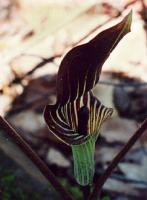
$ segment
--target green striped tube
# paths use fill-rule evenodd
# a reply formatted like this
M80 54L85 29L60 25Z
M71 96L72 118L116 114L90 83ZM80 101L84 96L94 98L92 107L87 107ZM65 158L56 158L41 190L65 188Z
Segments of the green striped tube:
M75 145L71 145L72 149L74 164L74 175L76 179L79 184L85 186L83 185L88 185L92 184L95 168L94 164L94 160L95 142L95 137L90 137L87 141L81 144Z

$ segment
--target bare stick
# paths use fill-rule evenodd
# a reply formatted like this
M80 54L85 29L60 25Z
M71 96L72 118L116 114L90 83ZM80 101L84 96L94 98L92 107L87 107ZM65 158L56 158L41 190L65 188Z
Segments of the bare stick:
M64 188L58 181L56 178L56 177L48 167L41 159L33 150L25 141L14 129L4 118L0 116L0 129L6 133L13 139L14 139L17 144L21 149L32 161L38 168L51 184L55 189L61 196L63 200L73 200L73 199Z
M109 178L111 174L114 169L118 164L124 157L131 148L135 143L141 136L144 132L146 129L147 131L147 119L145 120L144 121L140 127L134 134L123 148L113 160L108 167L104 173L97 181L91 195L90 196L89 200L97 200L97 199L99 196L102 188L107 179Z

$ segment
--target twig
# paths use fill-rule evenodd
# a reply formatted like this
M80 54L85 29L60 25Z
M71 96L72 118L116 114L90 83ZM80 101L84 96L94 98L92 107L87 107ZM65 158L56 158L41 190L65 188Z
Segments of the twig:
M111 86L122 87L142 87L147 86L147 83L146 82L134 83L117 83L106 81L99 81L99 84Z
M29 75L30 75L37 69L41 67L50 62L53 62L55 58L61 57L63 55L63 51L62 53L54 55L54 56L47 58L43 58L41 56L37 56L37 57L42 58L42 60L41 62L37 64L34 68L23 76L22 77L15 77L17 78L13 81L16 82L20 82ZM91 35L92 34L98 30L98 29L107 24L113 19L118 17L121 16L121 12L116 9L117 11L118 12L116 16L110 17L103 23L101 24L99 24L93 28L87 33L85 34L87 35L82 36L79 40L69 45L69 47L73 47L76 46ZM92 6L86 10L84 12L88 11L90 8L94 6ZM13 69L13 72L15 75L16 76L16 74ZM28 55L30 56L34 56L36 55Z
M129 178L123 175L121 175L117 173L113 173L110 175L110 179L112 179L120 181L126 183L138 185L143 185L141 186L147 187L147 181L140 180ZM96 173L97 177L99 177L103 174L103 170L101 169L97 170Z
M28 109L29 109L37 105L44 105L44 101L46 103L47 100L52 93L48 94L46 94L41 96L41 97L35 99L29 102L24 103L24 104L12 109L13 110L10 110L6 116L8 117L9 115L9 117L16 114ZM144 82L138 83L117 83L106 81L99 81L99 85L105 85L109 86L122 87L126 88L127 87L147 87L147 83L142 83Z
M118 14L115 16L109 18L101 24L99 24L93 28L81 38L79 40L72 44L72 46L76 46L77 45L83 41L95 32L102 27L110 22L114 19L120 16L121 16L121 12L118 11Z
M122 13L118 11L118 15L114 16L116 17L111 17L107 19L104 23L100 24L99 24L93 28L87 33L83 36L77 41L73 43L71 43L67 46L69 47L73 47L76 46L91 35L92 34L98 30L100 28L110 22L111 22L111 20L120 16L121 14ZM62 52L62 53L54 55L54 56L47 58L43 58L40 56L36 56L42 59L42 61L35 66L32 70L27 73L22 77L17 77L17 79L16 77L17 81L21 82L21 80L22 80L27 77L27 76L32 74L35 70L41 67L50 62L53 62L54 60L55 59L62 56L64 52ZM84 13L90 9L90 8L94 6L91 6L91 7L84 11ZM36 55L31 55L31 54L28 56L34 56ZM83 14L82 12L81 14ZM13 72L14 74L14 71Z
M113 174L109 177L112 179L118 180L123 182L125 183L129 183L132 184L130 183L137 185L135 184L139 185L142 185L146 187L147 187L147 181L138 180L125 177L121 175L115 173L111 173Z
M47 179L55 189L61 196L63 200L73 200L73 199L64 188L58 181L56 178L56 177L48 167L40 158L33 150L24 140L13 128L5 119L0 116L0 129L4 131L6 133L13 139L14 139L17 144L21 149L32 161L39 169L42 173Z
M145 11L146 7L144 0L140 0L141 2L142 7Z
M114 10L114 8L117 13L116 15L109 18L103 23L96 26L87 33L81 38L79 40L72 44L72 46L76 46L77 45L87 38L92 34L98 30L98 29L112 21L112 20L121 16L122 12L126 9L131 5L137 2L137 0L132 0L132 2L130 2L124 6L122 10L121 11L116 8L112 7L113 11Z
M22 76L21 77L17 77L15 78L13 82L16 82L17 79L17 82L20 82L25 78L30 75L38 69L49 63L54 61L54 59L55 59L62 56L62 54L57 54L48 58L40 58L42 59L41 62L40 62L31 70ZM13 69L13 72L15 75L16 76L16 74Z
M130 5L136 2L138 0L133 0L133 1L125 5L123 9L122 10L122 11L120 11L115 8L112 9L115 9L117 11L117 15L109 18L103 23L98 25L93 28L81 38L77 41L74 43L69 45L69 47L78 45L80 43L88 37L95 32L100 28L110 22L111 20L116 18L120 16L124 9L125 9ZM30 71L22 77L16 77L16 80L13 81L22 82L20 81L26 77L26 76L30 75L37 69L41 67L50 62L54 61L55 58L60 57L63 55L63 52L61 53L48 58L42 58L42 61L39 63ZM78 15L76 17L78 17L82 15L88 11L89 9L93 7L93 4L92 6L88 8L82 12ZM37 57L41 58L41 56L37 56ZM31 56L35 56L36 55L29 55ZM77 18L73 18L75 19Z
M129 1L124 7L124 9L126 9L133 4L134 4L139 0L131 0L133 1Z
M23 111L25 111L29 109L33 109L31 108L38 106L36 107L43 105L45 105L48 101L48 99L49 95L53 94L51 92L50 94L42 95L42 96L31 101L25 103L17 107L12 109L7 113L6 118L14 115L19 113Z
M54 59L62 56L61 54L56 54L58 55L55 55L51 57L47 58L43 58L42 62L38 63L33 69L26 74L24 75L26 76L31 74L37 69L41 67L50 62L53 62Z
M98 30L98 29L112 21L113 18L114 20L114 17L110 17L112 18L108 18L104 23L100 24L99 24L92 29L81 38L79 40L72 44L72 46L76 46L87 38L92 34Z
M90 196L89 200L96 200L99 196L102 188L107 179L109 178L111 174L114 169L127 153L135 143L141 136L147 128L147 119L145 120L144 121L141 126L134 134L123 148L113 160L108 167L104 173L97 181L91 195Z

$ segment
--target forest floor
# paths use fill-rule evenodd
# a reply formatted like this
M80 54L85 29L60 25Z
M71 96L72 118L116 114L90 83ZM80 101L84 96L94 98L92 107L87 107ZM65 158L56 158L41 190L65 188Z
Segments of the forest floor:
M63 145L50 134L44 122L43 115L44 106L55 102L56 98L56 75L60 63L63 57L68 50L75 46L88 41L99 32L121 20L124 15L133 9L133 17L132 30L119 44L104 65L100 82L94 91L96 96L101 100L104 105L114 108L115 112L112 118L104 124L101 135L97 143L95 155L97 176L101 175L112 159L119 151L147 116L147 6L144 1L138 0L129 0L121 1L113 0L85 1L69 1L69 4L64 0L60 1L42 0L0 0L0 66L0 115L5 116L8 121L16 128L23 137L39 155L50 167L59 178L64 186L78 199L81 199L82 193L76 185L72 175L72 163L71 150ZM51 191L46 191L47 183L39 172L28 160L17 147L14 141L10 140L0 132L0 199L5 200L10 200L14 199L25 200L30 199L30 192L34 190L32 200L38 200L47 200L59 198ZM103 195L109 200L147 200L147 135L144 134L118 166L104 186ZM12 187L21 188L17 189L12 191Z

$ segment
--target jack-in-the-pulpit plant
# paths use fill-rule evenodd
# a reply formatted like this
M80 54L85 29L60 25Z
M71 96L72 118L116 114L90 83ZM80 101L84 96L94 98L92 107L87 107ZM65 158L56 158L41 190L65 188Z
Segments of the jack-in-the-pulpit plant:
M101 125L104 121L112 115L112 109L106 107L93 95L92 90L94 86L98 83L102 67L102 66L112 51L123 37L130 31L132 16L131 11L121 22L114 26L98 34L97 36L87 43L76 47L69 51L65 56L62 61L58 71L57 80L57 100L55 105L47 105L45 109L44 114L45 120L51 133L52 133L62 141L66 144L71 146L73 155L74 167L74 175L78 183L82 185L86 185L91 184L93 179L94 173L94 158L95 144L99 134Z

